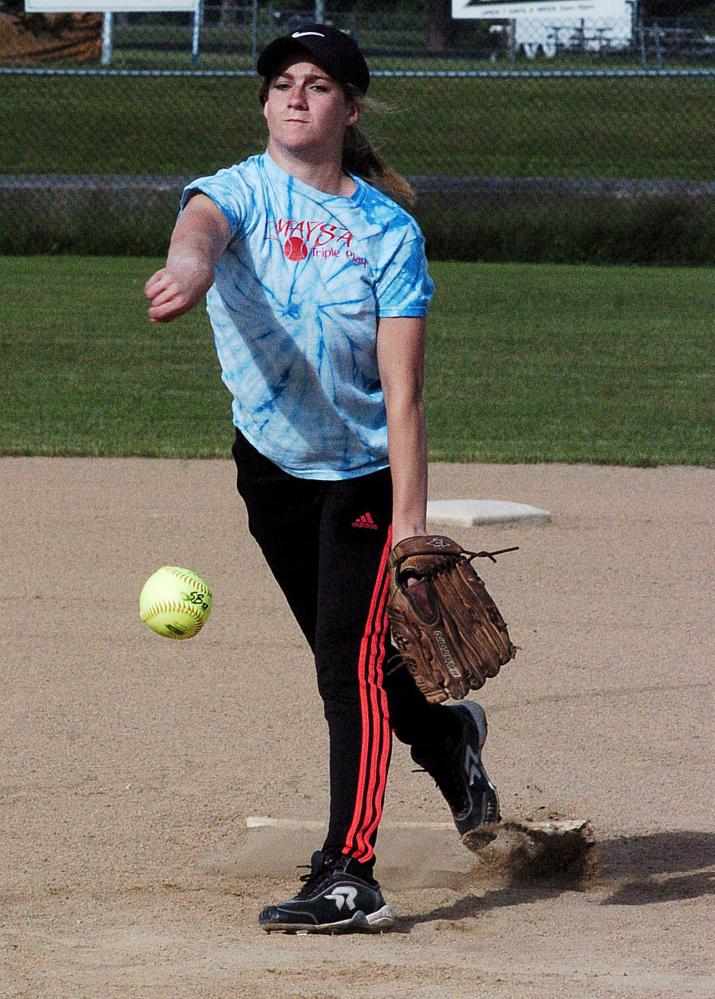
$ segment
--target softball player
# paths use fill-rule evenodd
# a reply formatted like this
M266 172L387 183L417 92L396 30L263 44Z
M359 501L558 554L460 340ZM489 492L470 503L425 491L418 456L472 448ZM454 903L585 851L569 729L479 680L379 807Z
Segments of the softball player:
M269 136L266 152L188 185L165 265L146 284L151 322L168 322L190 310L206 295L222 376L232 394L238 490L248 509L249 525L313 652L329 735L331 804L328 834L294 898L261 911L258 922L266 930L307 931L386 930L395 920L373 875L375 842L383 804L393 734L411 746L413 758L430 773L447 799L460 834L498 818L498 798L480 760L487 727L482 709L473 703L429 705L400 664L387 632L387 554L404 537L426 534L427 454L422 389L426 314L433 290L424 255L424 240L413 218L367 180L405 196L410 187L386 165L357 126L371 74L354 39L332 27L315 24L273 41L259 56L260 96Z

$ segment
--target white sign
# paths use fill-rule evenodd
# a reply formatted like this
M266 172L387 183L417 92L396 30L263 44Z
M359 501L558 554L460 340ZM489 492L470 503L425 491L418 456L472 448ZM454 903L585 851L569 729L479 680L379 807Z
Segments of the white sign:
M25 0L25 12L30 13L116 13L193 11L197 9L200 0Z
M452 0L452 18L501 20L511 22L511 46L521 48L529 58L541 54L551 58L563 49L601 52L622 50L630 44L632 11L630 0L554 0L550 3L543 0L514 0L496 3L491 0ZM494 26L491 31L500 30Z
M567 14L571 20L582 18L593 20L595 16L615 17L630 20L631 14L629 3L625 0L555 0L549 3L542 0L518 0L514 2L493 3L488 0L452 0L452 17L456 19L512 19L519 18L541 20L553 19Z

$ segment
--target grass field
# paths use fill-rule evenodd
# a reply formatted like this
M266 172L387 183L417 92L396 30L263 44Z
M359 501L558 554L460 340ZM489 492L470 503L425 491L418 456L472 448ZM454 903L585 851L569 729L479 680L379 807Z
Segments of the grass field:
M443 174L503 177L535 176L704 180L715 177L715 133L711 123L715 78L495 79L375 79L370 94L395 110L387 115L366 114L366 127L400 172L419 175ZM206 174L264 148L265 132L256 97L256 80L243 78L5 77L0 77L0 173L23 174Z
M375 79L370 92L384 107L366 111L365 128L393 166L406 175L710 181L715 177L715 132L711 126L715 78L662 78L456 79ZM264 149L266 133L253 78L203 77L64 77L0 76L0 174L202 176ZM715 260L712 193L639 188L636 194L582 192L569 197L540 190L476 196L465 189L422 195L414 209L433 259L506 263L710 266ZM125 190L89 189L80 183L76 190L0 187L0 254L154 255L162 253L176 211L177 194L153 184L150 197Z
M507 462L561 461L640 465L676 464L713 465L714 451L712 328L715 322L715 272L710 269L644 269L433 263L431 270L438 286L430 316L427 401L432 460ZM201 308L170 326L149 326L141 287L159 261L144 258L0 257L0 396L4 408L0 425L0 455L137 455L185 458L227 456L231 440L230 398L222 385L207 318Z

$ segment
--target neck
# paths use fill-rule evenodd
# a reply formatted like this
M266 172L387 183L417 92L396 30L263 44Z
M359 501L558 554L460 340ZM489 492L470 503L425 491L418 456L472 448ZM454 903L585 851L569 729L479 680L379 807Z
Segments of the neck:
M354 193L356 186L352 178L343 171L341 163L335 160L312 160L309 155L303 155L285 149L269 139L267 151L273 161L289 175L315 189L331 195L349 197Z

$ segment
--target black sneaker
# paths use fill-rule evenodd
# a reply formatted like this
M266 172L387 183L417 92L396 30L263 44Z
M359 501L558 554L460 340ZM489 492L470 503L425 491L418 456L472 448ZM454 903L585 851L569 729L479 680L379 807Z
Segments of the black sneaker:
M296 896L280 905L267 907L259 914L259 925L267 931L334 933L347 932L381 932L394 927L394 913L385 902L378 883L371 877L366 877L363 865L344 855L331 856L317 850L312 856L310 873L300 879L306 883Z
M458 715L462 724L462 732L459 741L448 746L438 758L424 758L413 752L413 759L432 776L450 807L456 827L465 845L472 849L479 849L497 836L495 825L501 820L497 790L489 779L481 759L481 752L487 737L487 720L483 708L475 702L465 701L446 708Z

